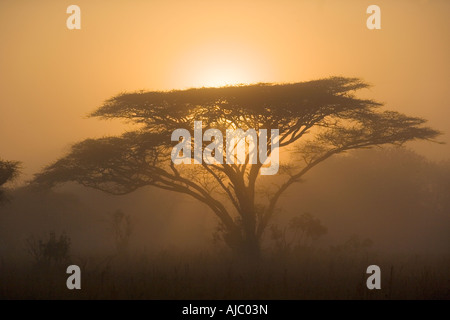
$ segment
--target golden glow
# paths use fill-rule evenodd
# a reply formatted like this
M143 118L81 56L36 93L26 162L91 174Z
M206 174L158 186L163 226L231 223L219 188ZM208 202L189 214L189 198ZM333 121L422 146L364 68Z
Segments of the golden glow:
M208 87L216 87L241 84L251 82L252 78L252 73L251 66L243 61L238 59L231 59L218 55L211 55L204 57L200 57L189 66L186 71L186 74L190 74L189 80L193 85L195 87L199 87L203 86Z
M242 42L230 41L224 44L215 41L199 44L186 50L181 52L175 56L173 60L174 64L172 70L172 78L175 82L179 82L181 87L215 87L244 84L267 81L274 74L271 72L270 61L263 53L256 50L257 47Z
M361 77L374 86L366 96L385 102L392 109L429 119L432 127L443 130L449 127L448 92L450 85L448 58L450 51L448 14L450 1L376 1L382 11L382 29L374 32L366 28L368 2L351 0L333 1L272 0L268 1L174 1L99 1L79 0L75 3L81 8L81 30L68 30L65 23L68 3L49 0L35 1L0 1L0 36L2 43L0 54L0 157L24 162L24 179L65 152L69 144L87 138L120 133L124 130L123 123L86 120L85 116L110 97L123 91L184 89L194 87L230 85L264 82L298 82L336 75ZM448 158L450 148L445 146L424 143L421 149L434 158ZM444 135L441 139L448 142L450 136Z
M229 63L230 64L217 62L211 61L213 62L205 63L205 64L203 69L198 71L198 73L191 80L199 86L212 87L218 87L232 85L236 85L241 84L248 83L249 76L247 76L251 73L247 70L245 70L245 66L240 65L236 63L237 64Z

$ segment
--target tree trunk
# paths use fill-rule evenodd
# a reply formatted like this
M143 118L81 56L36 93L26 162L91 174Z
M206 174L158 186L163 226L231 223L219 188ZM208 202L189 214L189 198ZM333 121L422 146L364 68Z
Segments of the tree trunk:
M261 257L261 250L259 238L257 237L256 232L247 229L241 228L233 231L227 230L223 237L225 243L229 246L233 253L238 259L248 261L258 261Z
M257 238L255 234L250 234L252 235L247 235L247 237L243 240L240 255L241 253L243 259L250 261L258 261L261 257L261 251L259 239Z

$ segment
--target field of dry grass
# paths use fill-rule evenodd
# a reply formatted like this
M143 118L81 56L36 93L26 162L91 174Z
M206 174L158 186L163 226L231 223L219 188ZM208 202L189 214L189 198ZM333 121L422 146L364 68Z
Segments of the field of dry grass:
M74 257L67 263L59 265L37 264L21 262L14 263L3 258L0 265L0 299L7 299L450 299L450 257L384 255L365 252L335 252L328 250L310 250L285 256L273 255L264 259L258 263L246 263L214 254L203 253L187 255L171 253L162 253L154 255L136 255L128 257ZM68 276L65 272L66 264L78 264L82 269L81 280L81 290L68 290L65 285ZM369 290L366 286L366 267L375 263L381 267L381 290Z

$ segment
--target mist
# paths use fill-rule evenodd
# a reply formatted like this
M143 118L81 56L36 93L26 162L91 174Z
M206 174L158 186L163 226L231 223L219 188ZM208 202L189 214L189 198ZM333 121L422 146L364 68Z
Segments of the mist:
M448 60L450 46L446 39L450 31L447 16L450 4L446 1L378 1L378 5L384 8L382 30L371 32L365 27L367 3L351 0L334 3L327 1L290 1L259 3L256 12L254 4L231 0L225 4L214 2L206 4L202 1L151 3L136 1L130 6L127 2L79 1L83 16L82 28L72 32L65 27L66 5L49 0L36 2L27 0L0 3L0 33L5 49L0 54L0 157L7 159L16 159L23 162L22 174L16 184L30 180L34 174L67 151L68 146L85 138L117 134L131 129L121 121L101 122L85 117L107 99L119 92L141 90L166 90L260 82L295 82L337 75L359 76L373 85L364 95L379 100L392 109L428 119L432 126L444 131L441 141L450 142L446 129L450 126L448 108L448 90L450 83ZM416 142L411 147L432 160L446 160L450 155L448 146Z
M122 299L448 299L450 295L450 150L448 89L450 85L449 1L377 1L383 13L381 30L369 30L366 25L368 3L357 1L227 1L76 1L82 12L81 29L67 29L67 2L18 0L0 3L0 36L4 49L0 53L0 298L5 299ZM260 168L230 168L192 166L176 167L166 161L172 129L186 127L195 115L205 127L228 124L240 128L279 129L296 145L280 151L279 175L258 178ZM364 274L368 265L379 265L383 271L383 290L366 291ZM83 269L83 291L68 291L65 285L66 269L70 263ZM289 182L279 198L271 199L285 179ZM308 169L296 177L295 165Z

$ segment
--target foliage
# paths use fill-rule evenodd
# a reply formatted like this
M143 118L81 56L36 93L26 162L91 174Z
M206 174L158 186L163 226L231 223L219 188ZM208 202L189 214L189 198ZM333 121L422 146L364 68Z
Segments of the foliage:
M390 144L400 144L417 139L433 140L440 132L424 126L425 120L391 111L380 110L381 104L372 100L355 98L354 92L369 86L358 78L333 77L314 81L288 84L260 84L214 88L198 88L183 90L122 93L108 100L90 116L105 119L121 119L140 125L139 129L119 136L85 140L73 146L70 153L49 166L35 178L34 183L50 187L63 182L72 181L113 194L126 194L145 186L152 186L188 195L206 204L219 219L224 240L236 252L258 255L262 236L277 209L279 199L291 185L300 181L307 172L333 155L350 150ZM170 155L174 144L171 140L171 134L176 129L182 128L188 130L193 138L194 121L202 121L204 130L214 127L224 133L226 129L279 129L280 138L279 143L280 148L290 153L290 157L286 157L279 173L273 177L260 177L261 164L250 164L247 158L243 164L187 165L173 165ZM265 147L268 154L272 153L270 138Z
M70 238L63 232L57 239L55 232L50 232L48 239L44 240L42 239L38 239L37 240L35 236L31 236L26 239L27 252L30 254L36 263L58 264L67 261L69 257L70 248L71 244Z
M0 159L0 203L6 200L6 196L5 198L4 192L1 188L3 185L10 181L14 180L19 174L20 166L20 162L14 161L5 161Z
M273 242L274 242L277 252L284 253L288 253L294 246L299 247L310 247L317 240L328 232L327 228L323 226L320 220L309 213L305 213L291 218L287 226L282 229L273 223L270 227L271 232L270 237Z
M120 255L127 254L128 252L130 238L132 234L132 229L133 231L131 217L129 214L126 214L120 210L116 210L115 212L109 214L109 228L112 233L114 241L115 246L118 254Z

